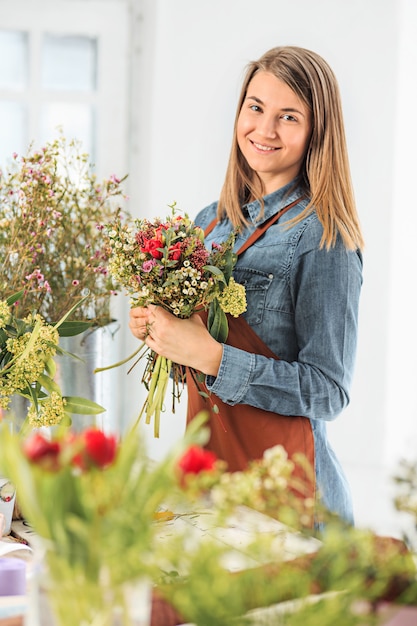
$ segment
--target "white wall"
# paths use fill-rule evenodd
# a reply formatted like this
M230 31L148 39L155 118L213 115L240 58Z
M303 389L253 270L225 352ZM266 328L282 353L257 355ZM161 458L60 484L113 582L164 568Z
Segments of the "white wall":
M415 159L409 147L416 144L415 91L416 46L412 34L417 25L415 0L291 0L210 0L143 0L132 22L135 43L132 68L131 209L139 215L164 215L173 200L190 215L218 197L228 156L237 96L246 63L273 46L291 44L311 48L326 58L338 76L342 94L354 185L367 244L365 254L364 284L361 304L359 348L351 406L329 427L330 436L346 470L352 486L358 525L369 525L381 532L398 532L399 520L392 514L389 473L403 452L415 450L415 406L413 390L416 378L412 298L415 219L413 181ZM161 441L150 440L151 453L158 457L183 431L183 414L163 416ZM127 384L126 412L132 411L139 394L133 373Z

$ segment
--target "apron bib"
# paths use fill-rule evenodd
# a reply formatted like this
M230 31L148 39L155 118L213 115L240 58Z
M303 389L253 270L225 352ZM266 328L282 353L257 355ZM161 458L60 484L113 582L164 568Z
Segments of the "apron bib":
M203 383L199 383L210 399L202 397L195 382L187 367L187 381L188 397L187 424L202 410L210 413L208 424L211 434L206 448L214 452L221 459L227 462L229 471L244 470L250 461L261 458L265 450L279 444L283 446L291 459L296 452L304 455L314 472L314 441L310 419L302 416L285 416L255 407L243 404L232 406L226 404L216 396L208 391ZM262 355L270 358L279 359L259 337L242 317L234 318L228 314L229 332L225 343L248 352ZM268 227L301 199L297 199L255 231L237 253L240 254L265 232ZM304 481L308 497L315 497L315 484L301 467L296 465L295 474ZM215 227L216 219L206 229L206 234ZM218 414L210 410L213 403L219 410ZM206 323L206 312L201 315Z

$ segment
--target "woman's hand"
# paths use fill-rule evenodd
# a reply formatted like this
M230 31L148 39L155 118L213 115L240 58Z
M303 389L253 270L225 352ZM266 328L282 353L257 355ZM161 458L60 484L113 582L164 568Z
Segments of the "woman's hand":
M153 305L146 307L137 307L130 310L129 327L134 336L143 341L156 353L169 359L176 363L193 368L207 375L217 376L223 352L223 346L211 336L199 315L195 314L188 319L181 319L166 311L163 308Z
M129 310L129 327L133 335L139 339L143 341L146 337L148 333L147 327L150 310L146 307L136 307Z

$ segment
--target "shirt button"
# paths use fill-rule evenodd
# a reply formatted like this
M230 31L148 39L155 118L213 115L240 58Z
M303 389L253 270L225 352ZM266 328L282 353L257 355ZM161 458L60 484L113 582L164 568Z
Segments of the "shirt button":
M268 277L271 281L272 280L274 276L272 275L274 274L269 274Z

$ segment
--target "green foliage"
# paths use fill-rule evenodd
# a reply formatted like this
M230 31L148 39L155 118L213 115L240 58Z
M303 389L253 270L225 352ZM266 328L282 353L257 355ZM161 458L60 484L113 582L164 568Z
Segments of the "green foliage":
M21 396L28 402L27 415L22 427L23 433L28 427L48 426L60 424L67 425L71 423L71 417L74 413L92 415L102 413L105 409L89 399L63 396L59 385L55 382L56 366L55 359L56 355L65 355L59 344L60 329L70 328L73 335L85 331L85 322L68 322L68 318L86 299L81 299L54 325L49 324L39 315L29 315L23 319L17 318L15 304L21 298L21 292L12 295L0 303L0 407L6 410L10 408L11 400L14 396ZM76 355L66 355L77 359Z
M223 343L226 341L228 334L228 324L227 320L226 315L221 307L217 298L211 302L209 307L208 316L207 327L209 332L215 339L221 343Z

